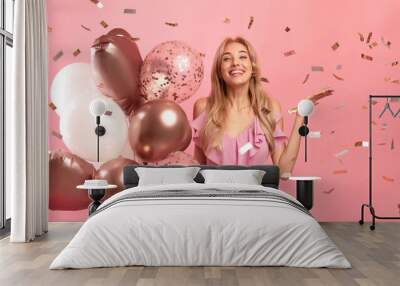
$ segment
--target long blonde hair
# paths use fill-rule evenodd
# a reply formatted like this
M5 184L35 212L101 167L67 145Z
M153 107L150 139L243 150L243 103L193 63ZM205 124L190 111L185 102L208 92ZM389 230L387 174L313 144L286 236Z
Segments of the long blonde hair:
M271 101L262 87L260 77L261 79L260 70L257 61L255 50L248 41L241 37L234 38L226 38L220 45L214 58L211 75L211 94L207 99L206 110L207 118L204 126L200 132L200 137L204 150L216 147L222 149L221 141L223 134L223 129L227 115L227 107L230 103L227 93L227 87L225 82L222 77L221 68L222 57L226 46L230 43L235 42L242 44L247 48L252 66L252 77L250 78L249 93L248 92L251 107L255 115L259 120L268 144L269 150L274 150L274 142L273 133L275 129L276 122L273 118L270 107Z

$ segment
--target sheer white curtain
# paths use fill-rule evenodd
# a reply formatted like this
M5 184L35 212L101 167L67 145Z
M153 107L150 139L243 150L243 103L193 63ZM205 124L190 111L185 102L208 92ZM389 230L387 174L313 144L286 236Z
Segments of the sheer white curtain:
M7 187L11 188L11 231L10 242L28 242L47 231L48 225L47 213L48 209L48 162L47 99L48 93L47 74L47 32L45 0L19 0L15 2L14 35L14 54L13 91L10 97L6 98L7 109L6 114L6 175Z

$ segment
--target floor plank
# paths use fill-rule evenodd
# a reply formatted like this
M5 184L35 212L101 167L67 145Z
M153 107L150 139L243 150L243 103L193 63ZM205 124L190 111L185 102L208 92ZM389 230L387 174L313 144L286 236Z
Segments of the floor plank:
M57 254L62 250L80 228L81 223L49 223L49 233L29 244L10 244L8 237L0 241L0 285L4 286L25 285L65 285L69 286L76 285L125 285L148 286L179 286L183 285L204 286L214 286L218 285L237 286L294 285L314 286L325 285L384 286L399 285L400 261L400 223L392 222L380 222L374 232L370 231L367 225L360 226L356 223L320 223L331 238L345 254L352 264L353 269L315 269L280 267L124 267L77 270L67 270L49 271L48 267Z

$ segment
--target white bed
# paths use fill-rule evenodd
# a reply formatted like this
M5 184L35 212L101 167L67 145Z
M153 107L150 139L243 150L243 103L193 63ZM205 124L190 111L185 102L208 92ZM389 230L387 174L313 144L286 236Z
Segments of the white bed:
M148 186L129 188L113 196L103 203L95 214L86 221L72 240L50 265L50 269L105 267L136 265L155 266L276 266L311 267L350 268L350 263L327 235L315 219L302 208L294 198L274 188L252 185L226 184L204 184L192 183L186 184Z

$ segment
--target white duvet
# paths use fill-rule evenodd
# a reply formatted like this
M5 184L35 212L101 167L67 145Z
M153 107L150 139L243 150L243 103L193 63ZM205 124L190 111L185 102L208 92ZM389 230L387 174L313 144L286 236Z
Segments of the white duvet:
M156 266L278 266L351 268L350 264L313 217L288 204L265 200L261 198L209 197L183 197L128 200L113 204L115 201L134 192L178 190L206 191L212 189L220 191L233 190L259 190L280 195L296 202L294 198L276 189L251 185L213 184L193 184L137 187L125 190L108 199L99 207L104 209L88 219L72 240L50 265L50 269L103 267L135 265Z

